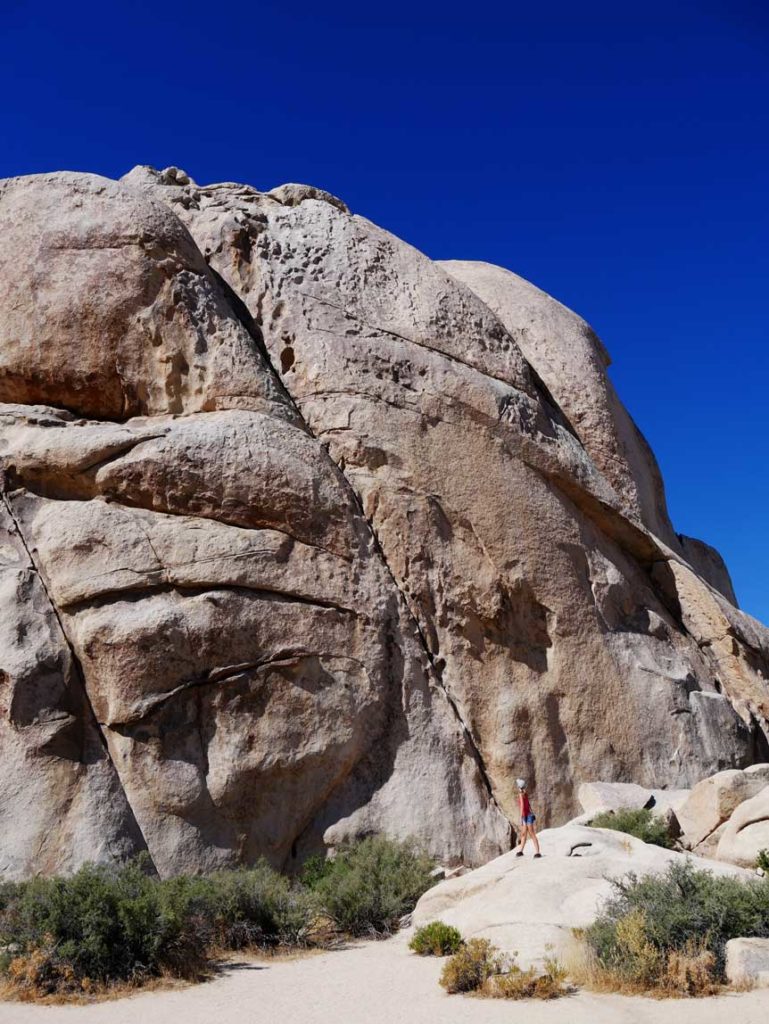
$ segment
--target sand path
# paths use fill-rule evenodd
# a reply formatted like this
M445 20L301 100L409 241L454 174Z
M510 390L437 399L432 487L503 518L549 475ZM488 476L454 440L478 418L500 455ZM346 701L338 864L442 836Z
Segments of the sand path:
M41 1007L10 1003L0 1003L1 1024L232 1024L425 1024L491 1024L525 1019L528 1024L722 1024L724 1020L737 1024L765 1024L769 1018L769 990L729 995L711 999L658 1001L582 993L549 1003L508 1003L446 995L437 983L442 961L412 956L406 948L407 937L402 935L386 942L365 942L347 950L295 959L235 963L213 982L181 989L149 993L118 1001L87 1006Z

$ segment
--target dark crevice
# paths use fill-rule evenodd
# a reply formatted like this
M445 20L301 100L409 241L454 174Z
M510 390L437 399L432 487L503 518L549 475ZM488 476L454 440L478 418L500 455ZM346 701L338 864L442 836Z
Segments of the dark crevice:
M66 608L72 612L79 612L86 609L100 608L119 601L136 602L156 594L171 593L187 596L213 595L219 592L235 593L258 599L267 599L274 603L297 604L323 610L331 610L358 618L360 612L331 601L286 591L243 585L223 583L213 583L209 585L193 584L189 586L179 582L167 583L149 586L129 587L96 596L68 602Z
M220 686L266 666L288 664L298 657L305 657L308 653L304 648L294 650L283 650L264 658L213 669L183 681L168 691L152 695L141 703L140 712L136 716L117 722L104 723L121 735L130 736L130 729L151 715L160 707L179 694L195 689L202 689L209 686ZM205 744L201 744L201 748L205 754Z
M152 861L153 868L157 871L145 836L137 818L117 767L110 753L106 738L96 716L87 690L83 668L72 643L59 610L48 589L45 579L29 546L14 512L12 505L5 492L5 477L0 473L0 496L29 560L29 564L38 578L52 612L57 622L62 636L69 650L75 675L93 727L103 749L105 758L112 767L122 792L135 829Z

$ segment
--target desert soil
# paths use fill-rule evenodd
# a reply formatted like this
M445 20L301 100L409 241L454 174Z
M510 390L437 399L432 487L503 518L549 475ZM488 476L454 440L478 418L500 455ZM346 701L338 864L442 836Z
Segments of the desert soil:
M215 980L198 986L143 994L116 1001L85 1006L38 1006L10 1003L0 1005L1 1024L181 1024L250 1024L254 1022L317 1024L435 1024L494 1024L525 1018L528 1024L707 1024L729 1020L741 1024L766 1024L769 1012L769 990L727 995L710 999L658 1001L581 992L550 1003L511 1004L445 994L437 983L442 961L410 955L405 934L386 942L363 942L347 950L292 959L234 961Z

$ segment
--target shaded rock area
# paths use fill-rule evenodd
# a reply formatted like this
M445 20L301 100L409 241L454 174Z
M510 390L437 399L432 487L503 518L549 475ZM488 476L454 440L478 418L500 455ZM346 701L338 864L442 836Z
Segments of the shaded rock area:
M86 860L114 861L146 847L161 874L251 862L260 855L287 869L312 852L373 831L419 838L446 864L480 864L510 848L517 811L514 777L527 776L544 824L573 815L579 781L602 778L681 789L720 769L744 768L769 750L769 630L735 609L727 573L711 548L674 534L654 457L608 382L605 349L583 321L532 286L497 268L435 263L318 188L289 184L265 193L238 183L199 186L182 170L138 167L119 183L85 173L40 175L0 182L0 449L5 537L0 549L3 610L0 642L0 872L8 877L70 869Z

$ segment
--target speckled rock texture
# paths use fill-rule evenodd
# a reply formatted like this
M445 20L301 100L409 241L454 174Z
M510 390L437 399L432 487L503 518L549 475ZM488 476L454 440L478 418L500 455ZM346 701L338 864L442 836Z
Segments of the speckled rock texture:
M688 787L707 774L760 761L767 748L769 632L733 606L728 575L715 552L672 531L656 462L608 383L605 351L585 323L544 294L497 267L477 281L466 264L438 265L315 187L290 184L265 193L237 183L200 187L180 170L137 167L119 183L85 173L40 175L0 182L0 601L0 875L69 870L86 860L110 862L146 848L161 875L247 863L261 856L289 870L310 853L373 831L419 838L445 863L480 864L509 849L517 814L514 778L525 774L544 825L573 816L579 782L610 778L656 788Z

